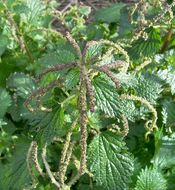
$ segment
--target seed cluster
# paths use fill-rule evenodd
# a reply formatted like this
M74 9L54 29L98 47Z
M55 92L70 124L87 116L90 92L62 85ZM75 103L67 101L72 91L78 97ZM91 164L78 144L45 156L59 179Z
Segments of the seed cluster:
M136 30L134 32L134 37L133 37L131 42L135 40L136 40L142 36L143 38L144 36L146 40L147 38L147 34L145 31L146 28L149 28L155 26L153 25L157 25L162 22L165 23L171 23L171 22L173 18L173 14L172 7L174 7L175 6L175 2L169 5L165 0L158 1L158 5L156 6L159 6L161 10L161 12L150 20L146 20L145 18L147 13L148 8L148 3L146 0L142 0L140 1L134 5L133 10L132 10L130 15L131 23L133 23L137 25L138 26ZM138 12L138 21L134 22L132 18L135 12ZM169 17L166 18L165 15L168 14L169 14Z

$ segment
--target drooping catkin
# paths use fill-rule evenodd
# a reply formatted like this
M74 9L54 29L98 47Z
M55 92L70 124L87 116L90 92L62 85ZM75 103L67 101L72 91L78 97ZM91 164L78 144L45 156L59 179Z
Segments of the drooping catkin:
M88 76L88 74L86 70L85 65L82 65L82 69L85 71L83 71L84 75L84 79L86 86L87 95L89 99L89 103L90 111L93 112L94 112L95 104L95 95L93 87L91 82Z
M66 171L67 171L67 168L69 164L72 154L73 148L75 143L73 142L72 141L69 145L66 156L64 161L60 167L59 179L60 185L62 188L65 184L64 183Z
M34 144L34 141L32 141L28 150L26 159L27 167L29 173L32 179L32 186L36 186L37 182L36 177L32 169L32 160L31 156Z
M80 168L79 173L83 175L86 170L86 163L87 145L87 135L88 137L87 130L87 112L86 95L86 86L84 78L85 75L84 70L85 69L81 68L80 81L80 88L79 103L80 121L80 129L81 137L80 141L81 149Z
M101 40L97 43L107 45L113 47L114 48L125 57L126 63L125 67L124 72L128 72L127 71L129 67L130 59L128 53L122 48L120 44L115 43L111 41L105 40Z
M123 129L122 133L124 137L128 135L129 131L129 126L127 118L125 115L120 116L122 117Z
M144 98L133 95L124 94L120 97L123 99L129 100L138 101L145 105L149 110L152 114L153 115L152 119L146 122L145 127L148 131L149 132L153 132L154 128L156 131L158 128L156 122L157 124L157 120L158 118L156 109L145 99ZM150 123L150 127L149 125Z
M44 174L39 163L38 158L38 149L37 142L33 141L32 149L31 152L31 156L32 160L34 163L36 169L39 174L43 177L44 177Z
M123 67L127 64L125 61L119 60L117 60L109 64L105 64L105 67L109 69L114 69L118 68Z
M118 78L114 76L114 74L109 70L108 70L107 66L106 68L104 64L104 66L99 66L93 65L92 67L94 70L102 72L106 74L115 84L116 88L120 88L120 82Z
M66 33L66 37L70 44L75 48L76 52L80 59L82 59L82 55L81 50L78 44L68 31Z
M23 35L15 21L11 12L8 8L6 4L7 4L5 0L2 0L1 2L5 9L5 14L6 18L10 25L12 35L15 40L19 45L23 53L27 53L26 54L28 57L30 62L33 62L33 57L30 51L29 50L29 49L25 40L24 35Z
M154 17L153 19L149 20L145 23L141 25L138 27L137 28L134 32L134 36L131 41L132 43L135 40L139 39L142 35L142 37L146 34L145 29L147 28L154 27L152 26L157 25L162 22L171 23L171 22L173 18L172 8L175 6L175 2L173 2L173 3L169 5L167 2L168 1L163 1L165 2L162 2L160 6L161 6L161 12ZM165 17L168 12L169 13L169 17L168 17L166 21L166 17Z
M76 119L72 124L69 132L67 133L64 145L63 146L62 152L61 153L61 157L59 165L59 169L57 173L57 177L59 178L60 184L62 186L64 186L64 180L66 171L71 157L74 144L74 142L71 142L72 131L75 127L77 125L78 119Z
M42 76L44 76L49 73L52 72L60 71L61 70L70 69L76 66L76 62L71 62L73 63L65 64L59 64L53 65L43 71L38 75L37 79L40 80L44 77Z
M28 109L28 110L32 112L34 111L38 111L41 109L35 108L37 109L31 107L30 102L35 98L37 98L37 101L39 101L39 98L37 97L40 97L46 93L51 89L53 89L53 88L58 86L60 84L61 80L62 79L57 79L59 80L55 80L51 82L47 85L43 87L41 87L35 91L28 97L24 103L24 104ZM44 107L40 107L43 109L42 111L44 111L44 109ZM45 112L46 111L48 110L45 108L46 109Z

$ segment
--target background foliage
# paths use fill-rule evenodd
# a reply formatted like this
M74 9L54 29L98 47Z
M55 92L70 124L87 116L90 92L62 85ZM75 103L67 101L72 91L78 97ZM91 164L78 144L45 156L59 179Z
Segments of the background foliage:
M0 190L9 190L33 189L42 190L68 189L85 190L121 190L125 189L136 190L175 190L175 184L175 84L175 38L174 1L161 0L119 1L94 3L93 1L73 2L30 0L0 0L0 7L0 142ZM51 69L55 72L42 73Z

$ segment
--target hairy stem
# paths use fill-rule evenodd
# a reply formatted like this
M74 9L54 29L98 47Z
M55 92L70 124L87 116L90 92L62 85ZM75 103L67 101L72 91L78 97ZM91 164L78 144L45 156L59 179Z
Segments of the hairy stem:
M65 175L69 162L72 152L74 143L71 143L72 130L74 129L78 121L78 119L76 119L72 124L70 130L66 136L65 143L64 143L61 155L61 157L59 165L59 170L56 175L58 176L60 183L61 186L64 186L64 181Z
M46 159L46 151L47 145L45 145L43 149L42 155L42 159L47 173L49 177L50 178L52 183L59 189L60 188L60 184L57 182L52 173L49 165Z
M3 5L5 8L5 14L7 18L7 19L11 26L15 31L13 33L13 30L10 31L12 31L12 35L17 43L18 43L22 51L27 54L27 55L29 59L31 64L33 62L33 58L31 53L30 52L26 43L23 35L20 31L11 13L6 5L6 2L3 0Z
M34 142L35 141L32 141L28 150L27 155L26 161L27 163L27 167L30 175L32 179L32 185L33 183L32 188L34 186L35 188L37 184L37 180L32 170L32 160L31 155L33 150Z
M134 73L135 74L139 72L141 70L152 62L152 59L148 58L144 61L144 62L135 68Z
M39 163L38 158L38 147L36 142L34 141L33 140L33 144L31 153L32 159L34 163L36 169L39 174L43 177L44 177L44 174Z
M84 79L86 87L87 95L89 99L89 104L91 113L92 112L94 112L95 104L95 95L93 87L90 80L88 76L88 74L86 70L85 65L82 65L82 69L85 71L83 71L84 75Z

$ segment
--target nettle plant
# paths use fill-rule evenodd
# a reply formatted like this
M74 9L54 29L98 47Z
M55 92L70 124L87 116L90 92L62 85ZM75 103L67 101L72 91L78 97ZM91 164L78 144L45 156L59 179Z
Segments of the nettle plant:
M174 43L173 39L174 33L174 25L173 12L174 2L160 1L149 1L143 0L131 5L119 3L95 12L94 19L91 23L86 24L86 20L91 11L90 6L80 5L69 5L61 10L56 10L58 4L54 1L26 0L0 1L0 35L1 39L0 50L1 59L0 68L0 96L1 104L0 113L1 141L0 154L1 161L0 166L0 190L16 190L27 189L50 190L58 189L62 190L75 189L79 190L86 189L122 190L126 189L145 190L150 189L157 190L174 189L175 165L174 159L175 153L174 112L175 108L174 97L175 90L174 83Z
M120 81L111 70L123 67L125 71L128 66L127 62L120 60L110 60L107 64L103 61L116 53L124 53L124 55L127 59L127 53L119 46L109 41L102 40L98 42L93 41L86 44L82 51L76 41L67 32L66 37L69 42L75 49L78 59L70 63L64 64L57 64L45 70L38 75L38 80L42 80L43 77L49 73L64 70L68 70L68 76L64 74L65 78L61 75L58 79L54 80L47 85L38 89L30 96L26 99L25 104L31 112L40 109L40 110L52 112L52 108L46 108L39 103L40 97L50 90L53 90L60 85L64 88L69 89L71 85L71 90L65 92L66 97L61 103L61 108L57 107L56 109L60 110L64 114L69 113L69 116L72 122L66 135L63 148L61 154L59 168L58 172L55 174L58 179L58 184L49 171L48 165L45 158L45 147L42 156L46 170L53 183L59 188L64 189L69 188L85 173L91 175L87 167L87 142L89 134L93 135L97 134L98 138L90 145L88 158L91 165L96 164L97 160L94 160L94 155L93 155L98 147L94 147L94 143L98 143L99 138L111 138L113 134L112 132L108 132L104 133L105 137L96 126L91 127L91 118L94 114L98 114L98 107L107 114L108 110L112 105L105 105L102 99L97 100L97 105L95 100L99 93L108 95L108 97L112 89L115 91L115 88L120 88ZM76 155L74 155L79 163L77 167L77 174L75 173L65 186L65 174L72 155L73 147L79 143L80 145L80 158L78 159ZM111 129L114 127L114 131L127 136L128 126L126 117L123 115L124 130L122 132L119 128L115 128L111 122ZM128 175L130 175L132 168L132 159L130 164L129 161L129 154L125 153L127 157L123 161L123 170L127 169ZM111 81L111 89L107 82L107 90L110 92L104 92L101 85L107 80L106 75ZM74 129L76 132L80 131L80 136L76 141L70 138L74 135ZM30 103L35 97L36 101L36 108L32 108ZM105 50L105 54L102 55L103 47L107 46L111 47L107 50ZM119 157L125 147L121 146L119 150ZM72 114L66 109L70 109L71 103L75 107L71 109ZM93 167L97 172L100 168ZM100 73L102 73L106 76L101 77ZM62 122L66 122L65 117ZM64 80L68 84L64 84ZM106 184L107 188L110 184ZM108 114L111 116L112 112ZM127 163L124 162L128 159ZM118 141L116 138L116 144ZM30 152L32 152L32 146Z

